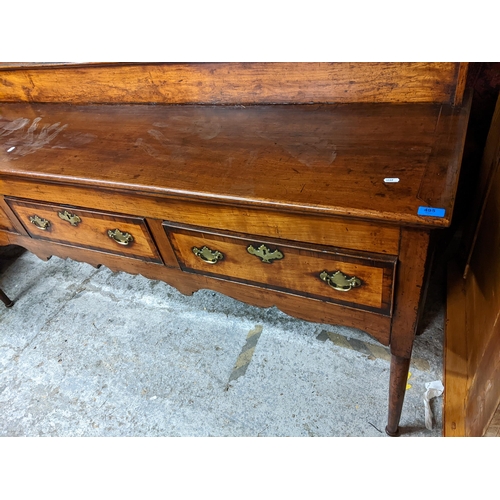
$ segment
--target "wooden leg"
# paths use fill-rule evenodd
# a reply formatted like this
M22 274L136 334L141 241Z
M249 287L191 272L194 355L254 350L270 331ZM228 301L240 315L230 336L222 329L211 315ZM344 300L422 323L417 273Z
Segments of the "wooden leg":
M11 306L15 303L13 301L9 299L5 293L0 289L0 300L4 303L6 307L13 307Z
M391 436L399 436L399 424L406 388L409 366L418 320L422 306L422 290L424 282L429 236L428 232L410 228L403 228L401 232L400 251L396 284L395 306L391 331L391 359L388 422L386 429L386 433Z
M389 392L389 402L388 423L386 427L386 433L390 436L399 436L399 425L407 383L410 361L411 360L393 355L391 357L390 377Z

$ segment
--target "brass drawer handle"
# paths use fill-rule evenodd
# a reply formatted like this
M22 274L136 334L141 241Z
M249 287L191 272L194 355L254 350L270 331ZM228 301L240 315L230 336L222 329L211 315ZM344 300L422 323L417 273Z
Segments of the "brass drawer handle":
M251 244L247 248L247 252L250 254L260 258L264 263L272 263L273 260L283 259L284 256L282 252L277 249L271 251L266 245L262 244L256 249Z
M335 290L345 292L349 291L353 288L360 287L362 283L360 279L354 276L353 277L349 277L340 271L336 271L332 274L328 274L325 270L319 276L321 280L322 280Z
M199 257L205 262L211 264L215 264L224 258L224 255L220 251L216 250L212 250L205 246L203 246L200 251L197 247L193 247L192 250L195 255Z
M58 212L58 216L63 220L69 222L72 226L76 226L81 222L81 218L77 215L69 213L66 209L64 212Z
M134 239L131 234L127 233L122 233L119 229L116 229L112 230L108 230L107 235L112 239L119 244L122 245L126 246L130 244L134 241Z
M30 222L36 226L38 228L45 231L46 230L50 227L50 221L40 217L36 215L29 217Z

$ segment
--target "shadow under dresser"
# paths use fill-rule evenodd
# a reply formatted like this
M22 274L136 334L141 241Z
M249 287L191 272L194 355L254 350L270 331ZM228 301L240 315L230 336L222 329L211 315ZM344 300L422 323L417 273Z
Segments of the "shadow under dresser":
M0 66L0 245L19 244L43 259L55 255L165 281L187 295L205 287L257 306L272 306L301 319L361 328L392 351L387 434L397 435L414 338L424 297L431 232L450 226L471 101L463 98L467 66L463 63L216 63L94 64L23 64Z

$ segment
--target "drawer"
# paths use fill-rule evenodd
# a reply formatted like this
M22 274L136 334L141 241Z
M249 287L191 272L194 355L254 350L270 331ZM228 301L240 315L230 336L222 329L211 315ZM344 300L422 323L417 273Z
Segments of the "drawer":
M118 214L100 212L81 208L15 199L5 197L6 201L23 225L30 236L36 239L47 240L125 256L158 263L162 262L144 219Z
M34 198L43 202L70 205L77 199L85 199L86 203L108 212L133 213L147 219L168 220L173 223L208 228L217 231L226 231L257 235L261 237L305 242L312 245L321 245L339 247L350 250L398 256L400 240L400 228L396 225L377 223L344 217L289 212L285 207L276 206L276 210L257 208L243 205L237 206L229 201L225 204L181 199L174 197L150 196L128 193L126 197L117 191L93 189L90 193L88 187L64 186L63 190L59 185L30 180L9 178L8 183L0 177L0 191L7 196L18 197L21 192L27 198Z
M172 245L180 267L185 271L234 281L247 283L379 313L390 316L392 311L393 285L397 257L374 254L347 252L331 247L321 247L289 241L254 237L237 233L217 232L196 227L164 222L163 226Z

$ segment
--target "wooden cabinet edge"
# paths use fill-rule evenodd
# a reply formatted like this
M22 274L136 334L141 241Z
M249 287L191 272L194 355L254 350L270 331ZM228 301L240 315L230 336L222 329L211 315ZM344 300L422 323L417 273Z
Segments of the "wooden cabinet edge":
M396 275L393 319L391 329L391 353L399 357L410 359L419 318L423 304L421 300L424 287L425 275L428 270L426 265L429 246L429 231L420 229L403 228L401 234L400 254L396 271Z
M15 64L0 63L3 100L7 102L67 102L75 104L94 103L219 104L292 103L357 102L452 102L460 95L461 71L457 62L371 62L354 64L329 62L243 63L145 63L21 63ZM180 81L184 81L182 85L167 85ZM162 86L157 86L158 81L165 82Z
M139 274L149 279L162 281L172 286L185 295L189 295L201 289L209 289L257 307L276 307L292 317L318 323L347 326L361 329L384 345L389 345L389 329L391 318L383 315L328 303L312 298L306 298L270 289L264 295L260 287L249 284L229 282L201 275L186 273L173 267L105 253L89 249L83 249L72 246L37 240L19 235L9 234L6 244L20 245L44 260L53 255L65 259L69 258L76 261L85 262L96 267L103 265L114 271L120 271L132 274ZM309 307L303 307L306 302ZM0 232L0 245L2 241Z
M7 198L15 198L20 200L75 205L75 200L79 200L79 207L91 210L97 199L102 210L127 215L143 217L149 220L157 220L190 225L196 224L212 229L240 231L234 206L220 203L155 196L151 194L134 193L125 198L120 191L103 189L92 189L94 197L88 195L89 189L82 186L72 186L63 184L41 183L24 179L6 179L4 175L0 180L0 189ZM367 219L346 218L336 215L314 214L301 214L282 209L269 210L263 207L238 206L237 210L251 227L247 232L258 236L277 237L276 231L285 233L278 236L283 239L294 239L308 243L330 246L338 246L352 250L377 253L396 256L398 252L401 225L385 221L375 223ZM314 228L311 232L318 233L321 229L323 241L315 234L307 236L301 232L291 230L300 223ZM333 236L337 233L344 233L347 226L358 236L350 241L339 240ZM265 230L263 220L271 221L271 225ZM359 235L364 235L364 241L359 241ZM26 198L19 198L19 193L23 193Z
M146 222L152 235L157 248L164 262L165 266L173 268L180 269L180 267L171 244L164 231L162 225L162 221L158 219L153 219L147 218Z
M462 105L463 100L465 91L468 73L469 67L469 63L462 62L458 65L456 82L455 93L453 104L456 106Z

